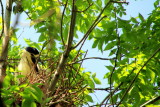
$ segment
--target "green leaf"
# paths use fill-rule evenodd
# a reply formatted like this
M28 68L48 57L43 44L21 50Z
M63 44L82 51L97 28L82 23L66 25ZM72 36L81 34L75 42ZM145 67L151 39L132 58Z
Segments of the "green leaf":
M113 69L113 66L104 66L110 71L114 70Z
M92 76L92 78L95 78L96 77L96 73L93 73Z
M36 107L36 103L31 99L24 99L22 102L22 107Z
M117 42L115 41L111 41L113 42L108 43L104 50L105 51L106 50L110 50L111 49L115 46Z
M92 48L96 48L98 44L99 40L97 39L96 39L93 44L92 47Z
M131 17L131 19L130 20L134 23L139 23L136 19L136 18Z
M42 33L39 38L38 41L38 42L42 42L46 40L46 38L44 34Z
M43 93L42 92L40 88L36 86L33 85L30 89L31 95L32 93L33 98L37 100L37 102L40 102L38 103L42 102Z
M93 100L91 96L89 95L85 95L85 98L88 100L86 101L93 102Z
M93 89L95 88L95 85L93 81L91 80L89 80L87 81L89 86Z
M139 17L142 22L144 21L144 17L139 13Z
M98 45L98 49L101 50L102 53L103 47L104 39L103 38L99 40Z
M94 77L93 79L96 84L101 84L101 82L98 78Z
M110 72L109 72L105 74L103 78L105 79L109 77L110 76Z

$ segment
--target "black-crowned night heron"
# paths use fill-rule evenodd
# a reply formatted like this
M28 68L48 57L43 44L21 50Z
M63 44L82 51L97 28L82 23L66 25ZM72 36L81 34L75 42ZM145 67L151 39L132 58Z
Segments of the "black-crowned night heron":
M22 72L19 73L22 75L28 76L32 76L38 73L37 60L38 55L39 57L39 53L37 49L32 47L26 47L23 51L22 53L20 62L18 66L18 70Z

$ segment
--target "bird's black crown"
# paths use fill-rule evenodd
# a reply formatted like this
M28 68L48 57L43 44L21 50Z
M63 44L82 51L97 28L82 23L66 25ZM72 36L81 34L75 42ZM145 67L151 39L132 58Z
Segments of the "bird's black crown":
M26 47L26 49L25 50L32 54L37 55L39 54L39 52L36 48L30 47Z

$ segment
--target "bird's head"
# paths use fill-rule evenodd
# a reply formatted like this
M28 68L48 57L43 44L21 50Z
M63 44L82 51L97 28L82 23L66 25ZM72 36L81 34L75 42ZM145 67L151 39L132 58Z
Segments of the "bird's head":
M36 48L30 47L26 47L25 50L26 51L32 55L36 57L38 57L39 53L39 52Z

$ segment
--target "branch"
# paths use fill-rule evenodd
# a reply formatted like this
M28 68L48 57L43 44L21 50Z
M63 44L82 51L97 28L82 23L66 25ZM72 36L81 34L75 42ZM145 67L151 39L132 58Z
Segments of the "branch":
M73 0L72 5L72 10L71 21L70 28L67 40L67 46L63 54L62 55L56 71L55 72L54 77L53 77L49 86L49 90L50 92L54 91L56 84L58 81L59 77L61 74L64 68L64 66L68 58L69 54L71 50L72 43L74 35L74 31L76 18L76 11L75 0Z
M160 50L160 48L158 48L151 56L144 64L138 72L137 74L131 82L129 86L122 97L120 101L117 105L117 107L121 104L127 94L131 88L133 84L137 78L139 74L148 63Z
M61 35L60 36L64 47L65 45L65 43L63 37L63 26L62 28L63 25L64 13L66 9L68 2L68 0L66 0L66 2L62 13L61 26Z
M104 11L109 5L111 3L111 0L105 6L97 17L86 33L80 41L73 47L73 49L79 46L80 43L81 44L84 40L86 40L88 37L89 35L96 26L101 21L99 20L102 14ZM101 20L105 17L101 18ZM105 16L106 17L106 16ZM98 22L98 23L97 22Z
M128 5L129 3L130 2L126 2L126 0L122 1L112 1L110 2L117 3L123 3Z
M1 10L2 14L1 12L2 16L2 29L1 33L0 38L1 39L4 32L4 11L3 7L2 0L0 0L1 8Z
M155 97L141 105L140 107L144 107L149 104L152 104L159 100L160 100L160 96L156 97Z
M10 32L10 21L11 17L12 5L12 0L6 0L6 9L5 13L4 26L4 37L2 43L2 51L0 56L0 60L4 60L4 61L0 63L0 77L4 77L6 74L6 63L5 65L8 53L8 47L10 39L10 35L11 37Z
M86 60L90 59L94 59L105 60L115 60L117 58L107 58L95 57L87 57L89 58L84 58L75 62L71 63L73 64Z
M86 9L79 11L77 9L77 12L84 12L88 10L93 4L92 2L90 5L89 3L89 5Z

